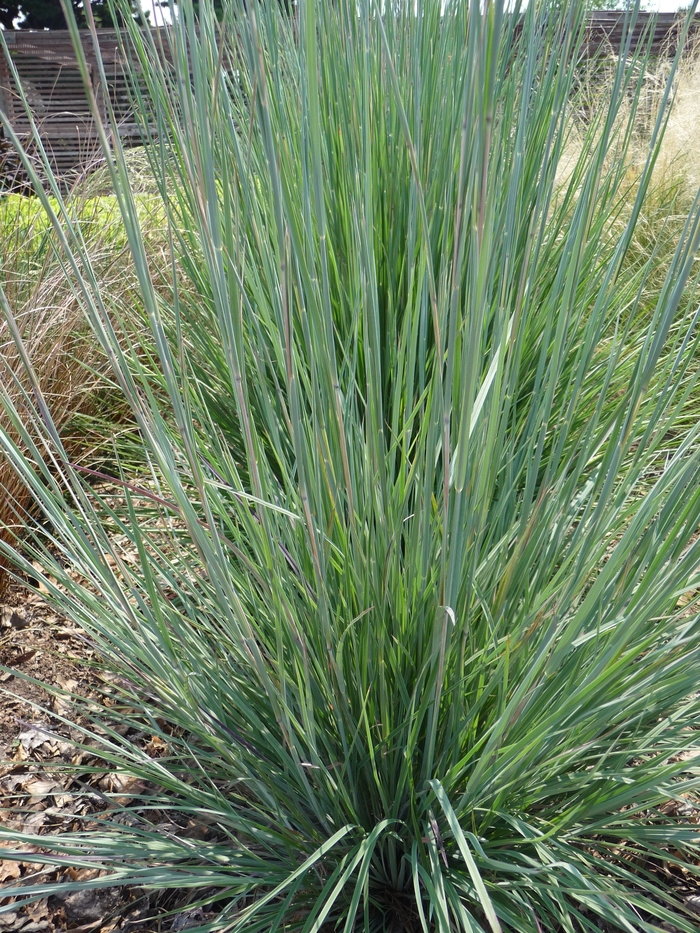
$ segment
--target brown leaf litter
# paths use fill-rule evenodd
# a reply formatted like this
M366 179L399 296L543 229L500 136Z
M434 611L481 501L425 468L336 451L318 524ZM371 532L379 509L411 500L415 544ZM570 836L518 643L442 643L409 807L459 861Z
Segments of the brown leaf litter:
M109 704L107 677L89 665L96 653L83 633L53 611L40 596L13 584L0 605L0 665L8 669L0 674L0 825L6 830L36 835L85 829L85 819L112 806L126 806L146 789L143 783L131 777L100 770L100 759L75 744L91 744L73 723L80 720L71 706L70 694ZM212 918L214 914L184 909L176 918L159 916L176 906L161 895L148 895L142 890L114 887L55 894L30 904L14 905L14 898L0 896L0 907L11 908L0 914L0 933L177 933ZM23 862L0 858L0 892L16 882L35 883L90 880L97 872L83 868L58 868L49 864ZM144 735L142 745L153 758L165 753L161 737ZM86 765L84 781L65 769L65 765ZM25 851L40 854L39 846L22 845ZM42 683L64 691L57 694L42 687ZM12 842L0 840L0 848L12 848Z

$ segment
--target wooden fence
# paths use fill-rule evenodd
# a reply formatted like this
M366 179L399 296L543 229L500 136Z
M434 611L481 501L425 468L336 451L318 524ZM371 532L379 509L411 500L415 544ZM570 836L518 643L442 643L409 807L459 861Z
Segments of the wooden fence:
M68 31L9 32L5 34L12 63L18 75L27 102L40 133L42 144L48 155L54 171L60 176L67 176L89 163L97 153L98 144L88 100ZM108 81L108 92L120 125L120 133L127 145L139 142L138 134L130 117L129 97L116 34L114 30L99 30L100 51ZM30 152L35 148L31 141L30 124L22 98L7 61L0 55L0 107L9 118L14 130ZM97 62L89 33L81 36L90 70L91 81L102 117L105 109L97 69Z
M57 175L67 179L86 166L97 153L96 133L69 33L64 31L39 32L7 31L5 35L11 59L20 79L26 99L40 131L43 146ZM130 117L129 97L116 34L114 30L98 30L99 45L108 80L108 93L120 126L120 135L126 146L140 143L138 132ZM0 107L8 117L16 133L32 152L30 125L18 88L4 57L0 55ZM653 28L652 50L657 53L668 47L673 52L682 20L675 14L640 14L633 36L633 43L637 43L646 29ZM587 45L591 51L605 45L615 51L619 50L624 28L624 16L619 11L592 14L588 28ZM86 32L81 37L91 71L92 83L100 109L105 110L98 79L96 59L90 35ZM700 14L693 25L700 35Z
M684 14L672 13L640 13L633 29L631 45L633 49L652 29L651 42L651 51L655 56L662 53L673 54L677 49L679 36L684 24ZM591 14L587 28L586 42L591 53L597 51L601 46L610 48L615 53L619 53L625 32L625 14L619 11L597 12ZM689 30L691 42L700 35L700 14L696 14Z

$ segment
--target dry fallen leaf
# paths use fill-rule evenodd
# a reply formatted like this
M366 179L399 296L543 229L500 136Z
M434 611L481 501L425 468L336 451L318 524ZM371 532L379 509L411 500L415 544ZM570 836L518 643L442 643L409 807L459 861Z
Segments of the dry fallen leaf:
M34 750L48 741L50 736L47 728L37 724L30 727L20 733L19 738L20 745L29 751Z
M52 708L56 714L63 717L67 716L71 708L71 701L69 697L65 696L55 696L52 701ZM58 679L56 684L68 694L74 694L78 687L78 681L71 679Z
M0 864L0 883L7 880L19 878L21 873L20 866L20 862L8 860L3 860Z
M48 898L42 898L41 900L28 904L23 908L32 921L37 922L41 921L49 916Z
M13 664L16 666L23 664L34 658L36 655L41 653L36 649L32 649L25 652L13 659Z
M28 619L13 608L4 606L0 610L0 627L5 628L12 628L16 630L21 630L25 628L29 625Z
M99 782L100 789L109 793L118 794L114 799L115 803L121 806L125 806L131 802L135 797L143 793L145 786L144 782L132 776L115 773L106 774Z
M45 797L63 789L61 784L52 779L44 780L32 778L24 783L24 791L34 797Z
M39 812L32 813L24 823L23 827L23 831L30 834L37 833L41 826L43 825L47 818L45 811L37 811Z
M149 757L155 758L167 754L168 748L168 743L158 736L154 734L145 746L145 750Z

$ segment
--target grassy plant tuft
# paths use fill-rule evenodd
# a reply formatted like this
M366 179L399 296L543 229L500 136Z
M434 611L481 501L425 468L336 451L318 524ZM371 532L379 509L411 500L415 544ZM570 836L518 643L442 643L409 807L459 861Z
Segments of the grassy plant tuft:
M20 410L6 391L3 405L14 432L0 429L5 454L51 524L51 548L37 536L16 565L40 559L54 602L89 632L121 679L117 721L86 707L88 737L108 764L147 783L147 792L72 834L14 839L44 847L35 860L103 869L90 883L191 891L190 903L214 910L199 930L397 933L659 930L664 922L691 933L698 922L665 882L663 871L698 874L698 827L672 814L668 800L696 799L700 629L693 603L700 581L700 445L686 406L696 390L698 200L693 202L672 246L654 235L641 247L645 211L668 113L674 65L647 133L646 156L630 178L630 155L648 55L629 47L614 67L607 106L593 115L563 176L561 168L574 123L582 6L427 0L415 4L301 0L293 18L274 4L226 2L220 23L209 0L183 0L165 40L127 24L135 103L152 175L160 191L172 264L168 288L155 286L123 151L107 160L150 333L141 348L117 339L111 300L62 204L43 201L65 251L65 273L138 426L150 474L118 474L122 500L102 498L63 447L36 382ZM166 751L150 758L128 727L157 737ZM48 890L39 880L12 895L43 896ZM190 819L207 828L194 839L183 830Z

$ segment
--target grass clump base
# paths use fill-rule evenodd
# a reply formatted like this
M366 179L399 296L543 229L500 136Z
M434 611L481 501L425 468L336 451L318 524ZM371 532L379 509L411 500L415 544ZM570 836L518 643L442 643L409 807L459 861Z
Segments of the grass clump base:
M645 257L638 234L668 113L670 82L650 131L647 157L630 185L629 155L646 56L642 47L619 58L607 107L594 116L562 181L561 163L570 136L581 11L428 0L417 5L301 1L293 20L275 5L226 3L220 24L210 3L183 0L163 58L150 35L128 24L136 108L162 203L172 263L169 282L155 286L123 152L107 161L149 330L140 347L118 339L113 328L113 295L99 281L85 244L47 197L43 207L62 238L66 275L141 434L149 481L121 473L122 502L102 499L68 457L37 389L19 408L6 391L3 450L50 525L51 549L36 535L28 554L43 565L52 599L95 638L108 664L121 673L122 724L144 724L168 749L155 761L99 717L85 732L109 764L148 783L151 791L82 832L41 838L41 860L104 869L91 883L190 890L195 905L217 905L202 931L426 931L659 930L665 921L691 933L697 922L660 879L655 864L697 872L698 827L667 814L666 800L696 794L697 671L700 631L692 600L699 584L700 446L687 410L697 384L695 283L700 214L694 201L672 248L652 236ZM207 821L210 837L197 840L162 831L161 814ZM39 882L12 893L37 898L48 890ZM116 539L138 558L125 561Z

